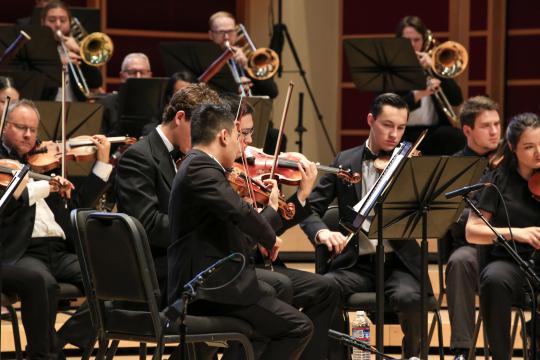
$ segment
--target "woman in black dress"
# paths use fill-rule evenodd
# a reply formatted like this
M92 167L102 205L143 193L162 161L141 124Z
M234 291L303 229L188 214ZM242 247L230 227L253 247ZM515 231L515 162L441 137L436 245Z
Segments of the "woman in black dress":
M515 249L527 261L540 246L540 202L534 199L528 187L528 181L534 172L540 170L540 119L536 114L526 113L515 116L507 127L504 160L491 176L491 182L500 189L508 210L509 224L503 204L494 187L487 187L480 195L478 207L494 227L509 241L513 240ZM487 264L480 274L480 295L481 309L491 351L495 360L509 359L511 351L510 336L511 306L523 303L526 283L524 274L501 246L494 246L488 255ZM487 226L471 211L466 228L466 238L471 243L488 245L493 242L494 236ZM512 227L511 233L508 226Z

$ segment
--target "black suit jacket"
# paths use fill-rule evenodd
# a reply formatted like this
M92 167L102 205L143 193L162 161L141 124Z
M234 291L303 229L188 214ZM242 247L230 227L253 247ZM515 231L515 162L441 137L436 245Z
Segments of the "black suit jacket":
M29 206L28 199L28 192L25 190L22 197L13 206L9 214L4 214L1 225L2 255L3 262L14 263L23 256L27 249L31 239L35 218L36 210L35 205ZM56 221L63 229L68 243L71 243L74 234L70 222L69 216L71 209L92 207L106 188L107 184L92 172L88 176L81 187L75 190L72 194L72 199L66 202L56 193L51 193L46 199L47 203L54 215ZM8 154L3 146L0 146L0 158L14 158Z
M171 236L172 243L168 250L169 284L169 304L179 298L185 284L201 271L218 260L234 252L238 252L244 255L247 261L246 267L235 281L221 289L208 291L199 291L199 298L219 303L245 305L251 304L257 301L261 295L258 285L251 254L256 242L271 250L275 242L275 229L279 229L282 225L280 217L272 208L267 207L260 214L240 198L230 185L223 170L218 163L204 152L197 150L191 150L183 161L174 180L169 207ZM214 276L213 282L224 283L230 280L231 274L217 272Z
M349 208L357 204L362 199L362 192L361 183L350 185L345 183L333 174L325 174L321 178L318 184L312 192L309 199L313 213L301 223L301 227L306 233L311 241L315 244L315 237L318 231L324 229L328 228L321 219L329 205L336 199L338 203L340 218L350 223L354 220L353 216L354 214ZM391 240L390 243L396 254L407 268L415 277L420 278L420 249L415 240ZM341 166L346 169L350 168L354 172L362 173L362 161L365 144L339 153L330 166L337 167ZM371 264L350 264L347 268L357 265L361 265L364 267L371 268ZM339 262L341 254L334 260Z
M149 135L128 148L121 158L116 170L116 193L118 210L137 218L145 228L154 258L166 255L166 250L170 243L168 207L172 183L175 175L175 171L168 151L158 132L155 128Z

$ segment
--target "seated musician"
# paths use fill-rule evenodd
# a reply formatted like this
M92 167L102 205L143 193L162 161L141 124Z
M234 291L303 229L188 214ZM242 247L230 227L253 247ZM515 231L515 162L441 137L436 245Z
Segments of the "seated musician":
M199 272L217 260L235 251L243 254L247 263L237 279L219 290L199 291L197 300L190 304L188 311L194 314L221 315L237 317L251 324L265 340L254 341L255 352L262 358L275 359L299 359L311 336L314 327L308 317L289 305L270 296L263 295L259 289L251 252L252 246L259 242L272 255L276 240L274 228L279 229L282 223L277 211L278 190L275 183L267 205L260 213L241 199L228 182L225 169L232 166L239 153L239 139L240 135L229 107L221 105L203 105L194 112L191 118L191 136L193 148L184 159L173 182L169 210L172 245L168 248L169 271L169 304L178 300L184 285ZM231 275L217 272L213 281L218 281Z
M119 73L121 82L124 83L130 78L148 78L152 77L151 65L148 57L143 53L130 53L124 57L121 65L121 69ZM121 129L117 129L120 115L119 112L119 94L115 91L105 96L98 101L104 106L103 118L100 132L108 136L123 136ZM143 130L143 134L147 134L152 129L147 129L149 131Z
M258 279L271 285L275 288L278 298L290 304L299 309L310 318L314 325L314 335L302 355L301 359L326 359L328 350L328 331L339 302L339 290L334 282L320 275L309 272L288 268L278 257L274 260L270 269L265 268L262 252L257 251L255 255L257 268L256 273ZM315 164L306 160L300 160L302 177L298 190L288 201L294 203L296 211L293 220L286 223L285 227L292 227L311 213L307 199L316 180L317 170ZM251 145L254 128L254 124L252 115L254 110L248 103L244 102L241 111L243 115L239 120L240 140L242 148ZM233 97L226 100L231 104L231 108L234 114L239 106L239 101ZM264 248L260 248L264 253Z
M452 126L442 108L440 102L436 100L434 93L441 88L452 106L459 106L463 101L462 93L458 84L451 78L429 77L427 87L422 90L414 90L400 94L407 103L410 113L406 131L403 139L413 143L424 129L429 129L428 135L420 146L422 153L426 155L452 155L464 146L465 140L460 130ZM418 57L420 64L426 71L431 68L432 64L431 56L426 49L429 45L427 36L429 31L421 19L415 16L407 16L400 20L396 30L396 37L401 37L409 39Z
M506 204L506 209L495 187L487 187L480 193L477 206L493 227L508 241L513 241L512 245L526 261L540 248L540 204L532 195L527 184L531 176L540 169L540 119L536 114L525 113L513 117L507 127L504 146L504 158L498 168L492 173L489 181L499 187ZM526 276L502 246L493 246L487 264L480 274L480 304L484 322L484 329L487 333L491 353L494 360L505 360L511 357L510 329L511 309L512 305L519 305L524 303L526 285ZM466 227L466 237L469 242L475 244L492 244L495 235L481 219L471 211ZM538 262L534 269L538 273Z
M167 283L167 261L166 252L170 242L168 207L171 188L176 171L176 162L181 154L185 154L191 149L190 126L190 119L195 108L202 104L209 103L220 103L221 101L217 93L204 84L192 84L174 95L164 112L162 122L150 134L127 149L121 158L116 169L115 188L118 210L128 214L138 219L144 227L150 244L163 301L162 306L166 305Z
M101 87L103 82L100 70L96 67L88 65L81 61L79 43L70 35L72 17L69 8L64 2L55 0L45 4L42 12L41 25L48 27L52 30L58 41L62 40L68 49L69 57L74 64L79 64L82 73L87 83L89 90L93 93L104 91ZM85 101L86 97L77 84L75 79L80 74L73 74L71 68L66 79L66 101ZM64 51L59 42L58 51L63 65L69 63ZM61 100L61 92L59 88L56 98L57 102ZM58 39L58 30L62 35L62 39Z
M51 324L55 324L57 300L58 282L72 283L83 290L80 266L76 255L69 250L72 232L69 220L69 208L90 207L94 204L105 187L113 167L108 163L110 144L103 135L96 135L91 138L97 149L97 161L91 173L78 191L67 202L55 193L59 191L68 198L74 186L69 181L58 176L54 182L38 181L30 182L27 187L24 208L12 215L10 221L4 221L6 241L3 245L3 258L13 264L38 272L44 277L49 295ZM36 145L39 122L39 113L33 102L25 99L10 105L0 148L0 157L13 159L25 163L27 155ZM68 341L80 346L88 345L79 343L76 338L85 331L71 331L68 326L66 331L60 330L61 341ZM89 321L86 325L91 326Z
M347 299L350 294L357 292L375 291L375 262L373 240L359 239L359 250L349 245L346 252L340 255L346 245L346 239L342 233L329 230L321 218L331 203L337 199L340 218L352 222L348 207L356 205L368 192L377 180L379 172L374 165L374 159L378 156L392 151L400 142L407 124L408 106L400 96L389 92L376 97L367 118L367 122L370 128L369 137L363 145L339 153L331 166L348 168L361 174L363 181L352 186L346 184L332 174L323 175L318 184L308 198L314 213L300 224L313 244L325 244L329 250L339 254L334 261L340 261L340 257L351 255L352 262L324 275L335 280L341 289L342 298ZM384 287L385 295L392 309L398 314L401 327L404 333L402 356L406 358L418 355L420 348L420 249L415 240L385 241L386 254L384 268L385 278ZM368 218L362 225L362 231L367 231L372 220ZM347 329L335 329L347 332Z
M445 280L449 315L451 328L451 337L450 346L457 360L467 359L469 350L473 342L476 310L475 299L479 277L477 246L467 243L465 236L465 227L468 215L468 208L461 216L458 222L451 225L446 236L451 253L445 271L446 276ZM468 156L487 157L493 154L499 144L501 131L500 117L498 111L498 105L488 97L482 96L475 96L465 101L460 114L460 121L463 132L467 140L467 145L454 156Z

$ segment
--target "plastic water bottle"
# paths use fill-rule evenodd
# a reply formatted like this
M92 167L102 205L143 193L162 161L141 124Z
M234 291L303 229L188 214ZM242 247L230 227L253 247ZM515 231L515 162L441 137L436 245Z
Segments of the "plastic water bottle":
M352 324L352 337L356 338L356 339L366 343L366 344L370 344L370 323L369 319L364 311L357 311L356 316ZM371 360L371 355L369 351L365 351L357 348L353 348L352 356L352 360Z

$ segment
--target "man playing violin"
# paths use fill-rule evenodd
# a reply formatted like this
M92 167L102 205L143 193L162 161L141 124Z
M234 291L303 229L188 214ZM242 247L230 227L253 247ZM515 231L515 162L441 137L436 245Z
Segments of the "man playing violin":
M199 290L197 298L188 308L192 313L230 316L239 318L249 323L266 339L254 342L255 353L265 359L298 359L311 337L313 326L308 317L289 305L271 296L264 295L259 288L252 257L252 247L259 243L271 253L276 242L275 229L279 230L283 223L277 212L277 186L273 185L268 204L260 213L240 198L228 182L225 168L231 168L239 153L239 139L240 135L229 107L221 105L203 105L194 112L191 121L191 133L193 148L184 159L173 182L169 210L172 245L168 248L169 271L169 303L177 302L185 284L199 272L217 260L237 251L245 256L246 263L238 278L228 285L216 290ZM225 284L231 276L223 272L215 272L212 282Z
M373 186L379 175L373 160L379 155L393 151L400 142L407 124L408 112L407 104L397 94L385 93L376 97L367 118L367 123L370 128L369 137L363 145L339 153L331 166L348 168L362 175L362 182L351 186L344 183L332 174L324 174L308 199L314 212L301 225L313 244L322 244L338 255L334 260L336 263L349 254L352 261L324 275L336 282L340 288L343 299L356 292L374 291L375 285L375 262L373 241L360 239L356 248L351 246L347 247L351 254L341 253L346 245L346 237L340 232L329 230L321 218L330 204L337 199L340 219L352 221L349 208L357 204ZM402 354L405 358L419 355L420 335L420 248L414 239L400 241L385 241L385 274L384 291L392 309L397 312L404 335ZM369 229L370 219L362 224L362 231Z
M326 359L328 350L328 331L339 302L339 289L333 281L320 275L304 271L288 268L279 258L273 259L272 271L263 268L265 264L262 256L266 253L264 247L259 246L260 251L255 254L257 268L256 273L258 279L271 285L276 289L279 298L299 309L310 318L314 325L314 332L311 340L302 355L301 359ZM301 160L299 170L302 176L298 190L290 199L295 205L296 212L292 222L284 227L289 227L301 221L310 214L310 207L307 200L316 180L317 169L314 163L307 160ZM244 115L239 118L240 142L241 150L252 143L252 136L254 129L254 124L252 116L253 109L249 104L244 102L239 110ZM230 101L232 110L238 109L239 103L233 97ZM285 232L283 228L279 233Z
M76 255L69 250L72 232L69 222L69 208L84 207L92 207L105 187L113 167L108 163L110 144L103 135L94 135L92 140L97 148L97 162L81 188L72 196L73 185L66 179L56 176L52 182L40 181L30 182L23 194L24 206L11 216L11 221L3 222L6 229L2 229L2 235L9 233L3 245L2 255L5 261L39 272L45 279L51 306L51 323L55 324L57 300L58 282L72 283L83 290L80 266ZM33 102L25 99L10 105L0 148L0 157L18 160L24 163L26 156L36 145L40 118L39 113ZM72 342L79 346L87 345L78 341L79 331L72 331L68 321L60 333L61 340ZM77 315L71 324L77 324ZM63 197L68 199L67 205Z
M144 227L150 244L163 302L162 307L166 305L167 283L167 263L166 252L170 242L168 207L172 182L176 173L176 162L181 154L185 154L191 149L190 122L191 115L195 108L202 104L209 103L220 103L221 101L217 93L204 84L192 84L174 95L164 111L162 122L147 136L128 148L121 158L116 169L116 181L115 188L117 200L118 210L133 216L139 220Z

